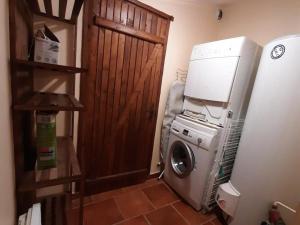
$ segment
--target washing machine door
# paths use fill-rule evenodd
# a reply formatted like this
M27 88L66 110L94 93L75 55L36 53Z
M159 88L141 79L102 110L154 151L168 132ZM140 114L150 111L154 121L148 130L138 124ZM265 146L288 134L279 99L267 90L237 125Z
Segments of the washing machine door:
M191 149L188 145L181 141L177 141L172 144L170 151L170 162L174 173L178 176L182 178L187 177L192 171L194 167L195 162L194 155Z

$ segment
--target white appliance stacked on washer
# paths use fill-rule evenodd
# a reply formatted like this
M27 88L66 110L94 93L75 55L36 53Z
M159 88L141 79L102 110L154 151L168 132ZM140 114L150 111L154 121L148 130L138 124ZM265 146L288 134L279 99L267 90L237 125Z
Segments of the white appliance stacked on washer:
M218 186L228 181L230 177L240 137L244 119L247 111L248 104L256 74L261 52L261 48L255 43L244 37L239 37L194 46L191 56L188 72L184 95L185 97L183 109L183 113L177 116L171 127L170 135L167 154L164 158L165 167L164 178L167 183L192 206L197 210L210 210L215 204L214 197Z

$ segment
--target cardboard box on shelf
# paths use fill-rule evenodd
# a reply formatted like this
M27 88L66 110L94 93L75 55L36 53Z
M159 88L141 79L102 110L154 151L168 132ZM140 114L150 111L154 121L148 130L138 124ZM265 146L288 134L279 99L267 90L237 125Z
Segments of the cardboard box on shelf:
M34 61L39 62L55 64L58 64L59 46L60 44L58 39L45 24L44 27L44 31L39 30L36 32L35 43L34 57Z

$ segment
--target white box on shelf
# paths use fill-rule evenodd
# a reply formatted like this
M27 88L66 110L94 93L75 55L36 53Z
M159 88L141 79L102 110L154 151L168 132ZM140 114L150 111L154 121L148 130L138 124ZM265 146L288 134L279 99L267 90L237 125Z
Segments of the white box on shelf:
M58 63L59 43L48 39L45 39L37 37L35 39L35 44L34 61L39 62L49 63L54 64L58 64Z
M39 29L36 33L35 42L34 57L34 61L39 62L55 64L59 64L58 63L59 48L60 44L58 39L50 29L45 25L44 26L44 31L40 30Z

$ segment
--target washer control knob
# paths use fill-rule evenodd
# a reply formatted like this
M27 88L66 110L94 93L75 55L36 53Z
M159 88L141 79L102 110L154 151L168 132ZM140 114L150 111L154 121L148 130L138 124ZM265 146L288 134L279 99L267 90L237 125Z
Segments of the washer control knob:
M197 141L199 146L201 144L203 140L201 139L203 138L198 138Z

